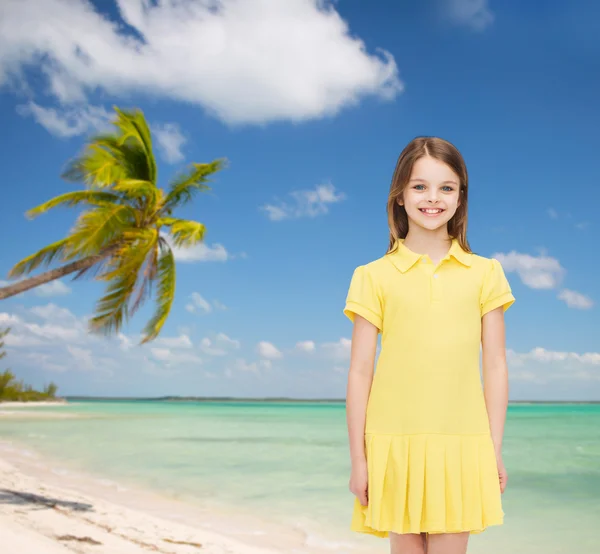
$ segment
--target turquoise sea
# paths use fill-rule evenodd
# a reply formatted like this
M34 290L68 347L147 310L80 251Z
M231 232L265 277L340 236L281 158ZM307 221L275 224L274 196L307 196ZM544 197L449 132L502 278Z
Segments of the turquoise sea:
M36 452L59 465L64 474L83 471L123 485L151 490L210 511L252 515L270 523L289 527L302 534L302 543L293 552L389 552L388 541L348 531L353 500L348 488L349 464L344 403L307 402L261 402L93 401L89 400L63 406L26 408L40 413L40 417L0 418L0 442ZM507 418L503 452L510 480L503 496L505 524L470 537L469 553L505 554L513 551L522 554L597 554L600 550L600 404L510 404ZM76 417L43 419L44 412L71 414Z

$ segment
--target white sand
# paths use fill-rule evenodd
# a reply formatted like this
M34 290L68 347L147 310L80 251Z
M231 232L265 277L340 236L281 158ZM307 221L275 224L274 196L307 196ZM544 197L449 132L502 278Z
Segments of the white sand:
M71 413L58 410L59 411L40 410L36 408L63 407L69 403L63 400L55 401L26 402L14 401L0 401L0 418L35 418L52 419L57 418L61 419L74 418L78 418L83 417L79 414Z
M4 554L66 554L70 552L108 554L138 554L152 552L168 554L267 554L284 551L246 545L231 537L154 516L150 505L144 513L72 490L57 487L44 482L40 478L23 472L7 461L0 459L0 551ZM6 458L7 450L1 453Z
M23 407L34 408L36 407L61 406L68 404L66 400L59 399L54 401L37 401L33 402L13 401L0 401L0 410L7 408L19 408Z
M50 459L24 445L0 439L0 554L65 554L75 552L82 554L138 554L151 552L169 554L265 554L306 552L307 543L311 543L310 552L317 554L332 553L331 545L322 548L316 546L300 525L281 525L252 514L190 505L179 500L176 494L171 498L102 477L66 468L62 461ZM86 417L79 414L66 413L61 410L36 410L36 406L61 406L55 402L43 403L0 403L0 418L27 418Z

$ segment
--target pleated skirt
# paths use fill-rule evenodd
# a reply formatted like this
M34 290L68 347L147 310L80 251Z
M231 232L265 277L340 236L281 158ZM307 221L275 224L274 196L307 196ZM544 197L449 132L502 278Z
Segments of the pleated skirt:
M365 441L368 470L368 504L363 507L355 497L350 529L357 532L367 533L383 538L388 536L390 531L401 534L426 532L431 533L481 532L488 526L502 524L504 515L501 502L501 494L494 447L490 434L485 433L470 435L426 434L399 435L389 434L365 434Z

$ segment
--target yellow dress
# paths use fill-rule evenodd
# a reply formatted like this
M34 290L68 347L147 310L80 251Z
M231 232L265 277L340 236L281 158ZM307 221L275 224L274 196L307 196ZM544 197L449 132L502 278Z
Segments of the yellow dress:
M496 461L480 376L481 317L501 305L505 311L515 300L499 260L465 252L455 238L445 257L436 265L428 256L412 252L400 238L397 250L365 265L357 267L353 274L343 313L353 321L356 313L377 326L381 334L381 346L366 411L365 445L368 468L368 505L363 507L355 496L351 525L353 531L387 537L389 533L420 533L481 532L488 526L502 524L504 516Z

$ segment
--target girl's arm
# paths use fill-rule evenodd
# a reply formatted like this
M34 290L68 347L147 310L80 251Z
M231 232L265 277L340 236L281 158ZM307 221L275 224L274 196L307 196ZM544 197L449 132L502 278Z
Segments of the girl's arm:
M364 437L366 414L366 410L374 372L374 363L377 344L378 328L361 316L355 314L351 345L351 355L346 400L346 410L350 451L353 475L360 473L366 468L365 442ZM363 498L361 491L353 491L365 505L366 503L366 493Z
M492 438L497 458L501 458L501 452L508 401L508 372L506 360L504 310L501 306L484 314L482 321L482 358L484 389L484 394Z

